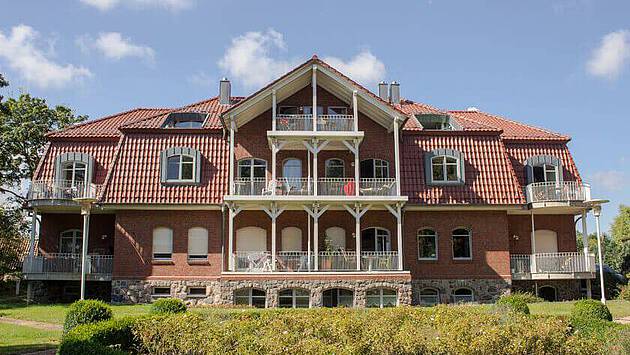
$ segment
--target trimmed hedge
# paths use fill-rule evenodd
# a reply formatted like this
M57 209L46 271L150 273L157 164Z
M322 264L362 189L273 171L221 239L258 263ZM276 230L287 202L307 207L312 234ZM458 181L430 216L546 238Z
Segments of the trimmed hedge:
M128 351L135 348L134 337L132 331L132 326L138 318L128 317L126 318L114 319L91 324L86 324L78 326L65 334L60 345L58 353L64 355L81 355L85 354L106 355L111 355L128 354Z
M583 299L576 302L572 310L570 315L570 319L572 324L597 320L612 321L612 315L609 310L608 307L599 301L591 299Z
M505 295L500 297L496 304L500 307L505 308L511 311L526 314L530 314L530 311L526 301L519 295Z
M163 298L155 301L151 306L151 314L171 314L184 313L188 310L185 304L182 300L174 298Z
M190 354L265 354L269 353L348 354L413 354L417 353L534 354L591 354L600 352L599 344L590 339L572 336L568 322L556 317L533 317L515 313L488 312L479 308L443 306L438 306L426 309L402 307L387 309L331 309L242 311L204 316L192 313L154 316L138 320L133 327L133 332L140 346L139 353Z
M518 291L514 292L511 292L509 296L512 298L516 298L521 299L527 304L544 302L544 299L541 298L530 292L523 292Z
M72 329L79 325L92 323L112 319L112 312L111 307L102 301L94 300L80 300L71 304L66 314L64 325L64 333L66 333Z

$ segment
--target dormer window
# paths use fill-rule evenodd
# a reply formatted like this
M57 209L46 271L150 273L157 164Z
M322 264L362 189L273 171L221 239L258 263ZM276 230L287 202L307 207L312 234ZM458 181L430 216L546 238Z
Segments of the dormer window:
M174 112L169 114L164 125L164 128L202 128L207 116L207 113L193 112Z
M75 161L68 162L62 163L62 179L70 186L75 187L78 185L84 184L86 182L87 172L87 164L82 162Z
M182 147L174 147L166 150L161 153L161 182L167 184L196 184L200 183L201 171L201 157L200 152L192 148Z
M464 158L461 152L451 149L438 149L436 150L425 153L425 177L428 185L463 184L465 181Z
M181 154L168 157L167 166L167 181L192 181L195 162L193 156Z
M424 130L457 130L461 129L457 123L448 115L424 114L414 116L422 126Z
M55 181L62 186L71 187L76 188L92 182L92 174L94 163L94 159L89 155L85 153L71 152L66 153L62 153L55 158Z
M528 158L524 163L526 172L527 182L528 184L533 183L546 183L544 182L554 183L563 181L563 166L561 160L557 157L545 155L539 155Z

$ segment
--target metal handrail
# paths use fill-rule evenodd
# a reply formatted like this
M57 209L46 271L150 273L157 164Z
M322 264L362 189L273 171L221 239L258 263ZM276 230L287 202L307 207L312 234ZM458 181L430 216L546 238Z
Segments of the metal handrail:
M50 253L45 255L32 256L26 256L23 265L23 274L50 273L81 273L81 255L73 253ZM113 268L113 255L107 255L89 254L87 261L87 274L112 274Z
M28 200L71 200L79 198L94 198L98 195L101 185L90 183L79 182L66 180L37 180L32 181L27 196Z
M556 253L547 253L521 254L511 255L510 261L512 273L515 274L538 273L570 273L595 272L595 258L594 254L590 254L586 258L583 252L558 252Z
M561 181L557 182L541 182L528 184L525 188L525 192L528 203L545 202L579 201L585 201L590 200L590 185L573 181Z

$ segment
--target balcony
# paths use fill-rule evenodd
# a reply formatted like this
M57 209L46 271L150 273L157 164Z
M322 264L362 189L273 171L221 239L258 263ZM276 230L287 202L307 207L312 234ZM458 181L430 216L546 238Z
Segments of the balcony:
M313 116L310 114L277 114L275 120L275 131L294 132L313 131ZM354 117L351 115L317 115L317 125L316 130L322 132L347 132L354 131Z
M513 279L518 280L562 279L573 279L590 278L594 277L595 269L595 257L592 253L586 257L582 252L561 252L557 253L540 253L528 255L511 255L511 271Z
M527 202L533 204L561 202L581 202L591 200L590 185L571 181L563 181L561 182L547 182L533 183L526 186L525 191Z
M23 273L25 278L29 280L79 280L81 277L81 254L59 253L51 253L41 256L25 257L23 264ZM87 279L94 281L107 281L111 280L113 267L113 255L88 255L87 266Z
M361 270L357 270L356 251L320 251L318 255L318 270L315 270L314 253L310 253L303 251L293 251L289 252L278 252L276 255L276 272L332 272L381 271L396 271L398 266L398 251L376 252L361 252ZM234 253L235 263L235 270L238 272L255 273L260 272L272 272L272 257L271 252L267 251L259 252L241 252Z
M96 198L100 189L100 185L89 183L80 183L63 180L51 181L53 180L38 180L32 182L28 193L27 198L32 205L63 204L74 204L73 199L90 198Z
M254 179L235 178L234 183L234 195L239 196L272 196L275 189L275 196L315 196L314 191L313 180L309 178L280 178L274 183L264 178ZM317 183L318 192L316 196L340 196L355 197L355 178L320 178ZM379 197L397 196L397 191L396 186L397 182L395 178L367 178L359 180L359 196L373 196Z

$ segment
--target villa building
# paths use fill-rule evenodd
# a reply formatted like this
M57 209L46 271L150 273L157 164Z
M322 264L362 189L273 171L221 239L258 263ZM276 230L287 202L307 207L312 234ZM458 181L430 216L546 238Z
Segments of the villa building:
M576 250L576 217L580 217L585 231L591 189L581 178L567 146L570 137L520 123L471 108L464 111L447 111L401 98L399 83L380 83L376 94L369 91L315 56L248 97L233 97L228 79L221 80L217 97L179 108L139 108L79 124L47 135L49 142L39 164L28 197L35 215L30 254L22 266L31 298L61 300L78 297L82 250L86 253L87 295L123 303L147 302L165 295L203 304L244 304L260 307L377 306L491 301L512 290L529 290L549 299L573 299L590 292L590 280L595 277L595 259L588 249Z

